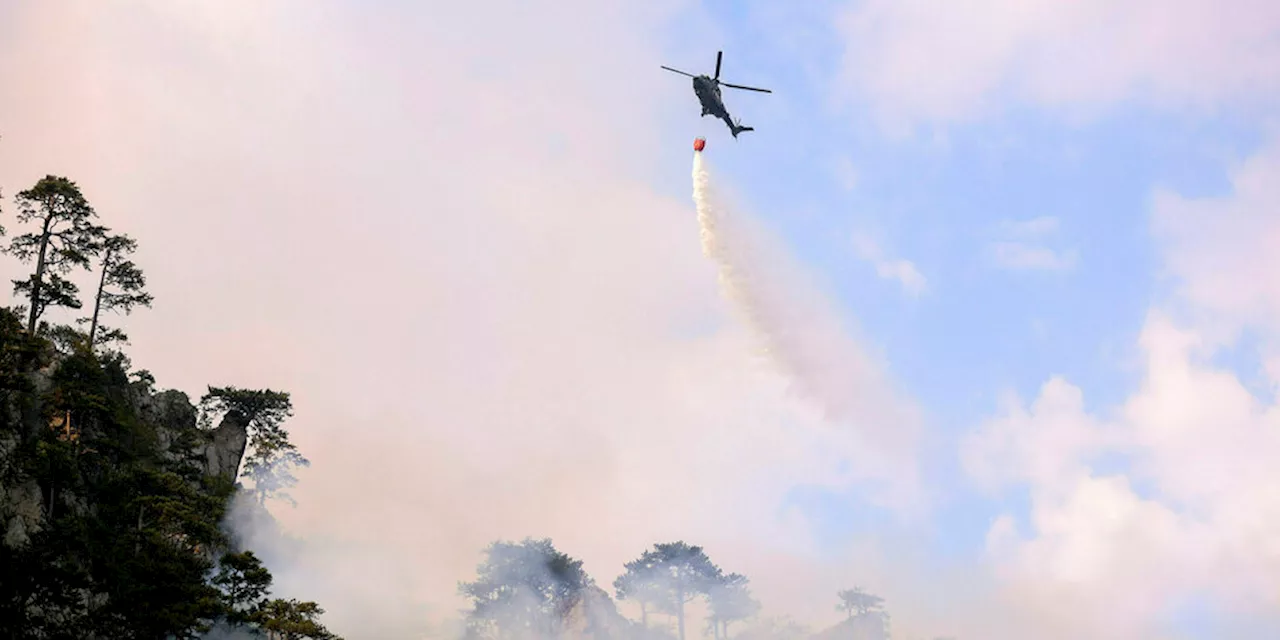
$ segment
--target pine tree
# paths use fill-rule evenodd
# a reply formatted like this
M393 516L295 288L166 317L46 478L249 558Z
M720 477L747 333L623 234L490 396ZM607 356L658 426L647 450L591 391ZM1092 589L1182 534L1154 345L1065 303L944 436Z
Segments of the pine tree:
M135 240L125 235L113 235L102 240L99 281L92 316L81 321L90 323L87 340L90 348L99 342L126 341L128 337L118 330L100 326L99 322L101 312L122 310L127 316L135 306L150 307L154 297L145 291L145 277L140 268L127 257L136 250L137 244ZM102 339L98 341L100 329Z
M91 222L97 215L75 183L64 177L46 176L30 189L20 192L17 196L19 223L35 222L40 229L13 238L7 251L25 263L35 261L35 270L27 280L14 280L14 292L29 299L27 333L34 334L39 320L44 311L53 306L80 309L77 286L64 278L74 268L89 268L92 257L101 250L103 229Z

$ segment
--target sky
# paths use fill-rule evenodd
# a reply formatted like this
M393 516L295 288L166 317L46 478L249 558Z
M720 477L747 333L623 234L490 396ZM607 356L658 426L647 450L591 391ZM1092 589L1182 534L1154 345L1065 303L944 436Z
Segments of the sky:
M490 540L549 536L604 585L653 541L681 538L704 547L722 567L748 575L767 612L832 625L836 590L857 584L885 597L897 638L1255 638L1280 636L1280 407L1280 137L1280 5L1262 0L1056 0L733 2L726 0L425 2L141 0L0 2L0 189L7 198L49 173L76 179L107 224L136 238L155 306L118 321L132 335L131 357L166 386L198 396L208 384L279 388L294 394L293 438L313 466L298 473L297 505L271 507L287 538L260 533L281 591L321 602L334 632L407 639L457 610L454 591ZM689 171L693 137L707 137L706 158L727 216L757 231L753 270L767 275L781 333L808 359L790 374L761 362L758 341L719 289L715 265L701 253ZM658 67L710 72L721 49L725 81L773 89L772 94L724 91L731 113L756 129L733 140L721 121L701 117L688 80ZM24 268L5 258L6 279Z

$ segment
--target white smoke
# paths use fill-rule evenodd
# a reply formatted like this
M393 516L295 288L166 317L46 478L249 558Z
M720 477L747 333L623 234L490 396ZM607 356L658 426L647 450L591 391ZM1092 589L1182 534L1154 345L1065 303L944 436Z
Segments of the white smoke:
M815 405L832 425L853 431L862 443L888 455L884 464L901 464L908 460L918 441L918 416L906 409L910 403L892 401L896 392L883 382L882 365L860 347L823 296L781 253L774 251L743 215L729 215L726 199L713 188L703 153L694 153L692 174L694 199L700 229L703 252L717 264L721 289L742 319L751 327L760 342L760 350L768 364L790 379L794 390Z

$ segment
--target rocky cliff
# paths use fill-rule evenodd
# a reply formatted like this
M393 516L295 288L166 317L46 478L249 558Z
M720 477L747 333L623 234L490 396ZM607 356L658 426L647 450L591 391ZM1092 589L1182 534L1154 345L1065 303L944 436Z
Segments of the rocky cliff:
M0 308L0 638L62 638L110 639L186 637L226 615L227 607L209 577L231 545L221 526L250 437L248 420L235 407L222 406L216 428L207 427L189 396L177 391L155 392L148 372L132 371L128 359L119 352L92 353L83 347L25 334L11 310Z
M0 521L3 525L3 545L20 547L42 528L47 518L65 508L82 515L94 507L74 490L60 490L53 482L44 487L38 472L20 452L24 441L39 440L43 429L60 441L81 444L79 455L99 454L90 442L110 441L110 433L97 433L93 439L85 437L85 429L100 425L90 421L81 426L69 410L59 410L54 378L63 359L59 358L45 367L27 375L28 387L24 390L10 390L0 395L4 411L11 418L10 429L0 431ZM125 413L137 417L136 431L130 434L154 441L154 454L175 468L187 470L194 488L201 485L201 479L219 479L234 483L247 445L247 426L238 414L228 414L215 429L200 429L197 424L197 409L184 392L171 390L155 393L143 385L132 385L126 395Z

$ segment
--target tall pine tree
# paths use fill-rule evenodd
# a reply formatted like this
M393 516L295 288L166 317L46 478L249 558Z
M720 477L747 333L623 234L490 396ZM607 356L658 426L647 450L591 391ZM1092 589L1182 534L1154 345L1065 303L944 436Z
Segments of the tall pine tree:
M136 249L137 241L125 235L112 235L104 239L101 246L99 282L95 298L92 315L84 320L90 324L87 340L90 348L99 342L124 341L128 339L122 331L100 326L100 314L105 311L123 311L127 316L135 306L150 307L153 297L144 290L146 283L144 274L129 257Z
M75 268L89 268L92 259L102 248L103 229L91 222L98 216L74 182L64 177L46 176L31 188L21 192L15 197L18 204L17 221L24 224L34 222L39 229L12 238L7 251L25 263L34 262L35 270L27 280L14 280L14 292L28 299L27 333L34 334L41 316L49 307L58 306L77 309L81 308L76 285L64 278Z

